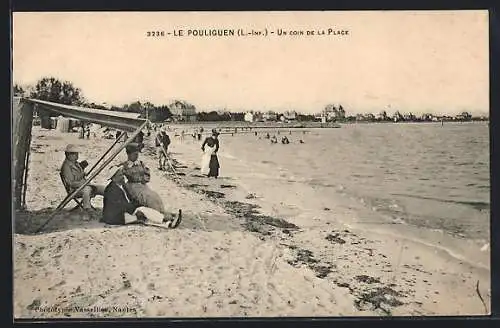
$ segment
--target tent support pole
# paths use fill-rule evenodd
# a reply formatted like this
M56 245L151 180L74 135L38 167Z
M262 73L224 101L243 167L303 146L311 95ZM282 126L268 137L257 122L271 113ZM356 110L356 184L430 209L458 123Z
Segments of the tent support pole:
M36 232L39 233L55 216L62 208L66 205L86 186L108 165L109 165L114 158L129 144L132 142L139 133L146 126L147 122L146 120L119 148L115 150L109 158L105 160L103 164L87 177L84 183L65 198L52 213L45 223L38 228Z
M28 149L26 155L26 156L23 181L22 200L21 207L23 210L26 209L26 198L28 178L29 164L31 151L32 150ZM30 133L28 137L28 145L32 144L31 143L32 138L32 134Z

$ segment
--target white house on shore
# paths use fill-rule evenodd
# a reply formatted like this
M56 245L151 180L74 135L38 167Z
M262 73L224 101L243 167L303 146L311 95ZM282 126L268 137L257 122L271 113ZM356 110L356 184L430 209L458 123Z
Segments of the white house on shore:
M333 104L328 104L324 109L319 117L321 118L322 122L339 120L340 119L344 119L345 117L345 111L340 103L338 107Z
M269 111L261 115L264 117L262 117L264 121L276 121L278 116L275 112L271 111Z
M244 121L249 122L254 122L254 116L255 116L253 112L248 112L246 113L245 113L244 117Z
M297 112L295 111L285 111L285 113L283 115L284 119L288 121L293 121L297 119Z

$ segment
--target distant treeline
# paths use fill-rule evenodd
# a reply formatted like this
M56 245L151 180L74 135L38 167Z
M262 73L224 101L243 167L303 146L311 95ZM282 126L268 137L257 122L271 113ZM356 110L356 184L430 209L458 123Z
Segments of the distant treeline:
M172 117L172 114L168 105L155 105L149 102L142 103L137 101L121 106L106 106L87 101L83 95L81 89L74 86L72 82L66 81L61 81L54 77L44 77L37 82L34 86L28 86L24 88L17 84L14 85L13 90L14 95L23 96L63 104L81 106L90 108L123 112L136 113L143 117L147 116L153 121L163 121Z
M12 87L14 95L22 96L64 104L80 106L98 109L139 114L142 119L146 117L153 122L172 121L188 119L184 118L182 114L175 115L171 112L183 114L183 110L196 109L193 105L184 101L176 100L169 104L157 105L147 101L143 102L137 101L120 106L99 104L86 101L81 90L68 81L61 81L54 77L44 77L33 86L22 87L16 84ZM403 115L397 111L390 117L384 110L377 115L371 114L358 114L354 116L346 116L342 106L336 107L330 104L325 107L322 114L327 122L345 123L364 122L410 122L487 121L488 117L473 117L469 113L465 112L455 116L441 116L430 114L424 114L418 117L411 113ZM196 121L209 122L237 121L241 122L245 121L245 112L234 113L226 111L212 111L206 112L202 111L196 113ZM289 115L274 113L272 121L318 122L322 120L321 115L302 114L294 112L293 119L289 120Z
M229 112L225 112L211 111L209 112L201 112L197 113L197 121L208 121L212 122L229 121L237 121L241 122L245 121L245 112L235 112L237 113ZM296 119L298 121L304 121L302 122L311 121L315 121L314 115L309 115L297 114ZM276 117L276 121L280 121L283 114L278 114Z

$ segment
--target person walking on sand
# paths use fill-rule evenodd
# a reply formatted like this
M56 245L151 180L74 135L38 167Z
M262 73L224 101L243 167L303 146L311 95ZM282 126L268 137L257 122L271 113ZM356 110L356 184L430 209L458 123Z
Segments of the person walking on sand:
M109 183L106 187L104 193L103 213L102 222L113 225L120 225L136 223L153 223L157 225L164 225L168 228L177 228L181 222L182 218L182 212L180 209L177 216L170 218L152 208L142 207L132 202L124 187L126 181L121 167L115 166L110 169L108 176Z
M79 129L79 139L84 139L85 131L85 129L83 123L82 123L81 127Z
M84 170L87 165L86 161L78 162L79 156L79 149L74 145L68 144L65 150L65 160L64 160L60 170L62 179L64 180L65 185L68 185L71 193L85 183L85 172ZM103 195L105 187L97 184L88 184L75 196L82 197L83 208L88 211L92 210L91 202L91 198L97 195Z
M156 137L155 144L157 148L157 152L159 159L159 170L165 170L165 163L167 159L168 149L168 147L171 142L170 138L166 132L164 128L163 127L159 134L158 132Z
M85 129L86 134L86 138L89 139L90 139L90 131L91 133L90 129L90 125L87 125Z
M210 177L218 178L220 166L218 160L217 153L219 149L219 141L218 137L219 133L214 128L212 131L212 135L206 138L203 143L201 148L203 152L201 164L201 174L204 174Z
M125 187L132 200L139 206L143 206L152 208L162 213L165 213L164 205L162 199L156 192L149 188L148 183L150 180L150 170L143 162L139 160L140 146L134 142L126 146L126 151L128 160L121 164L125 176L128 180Z
M145 135L143 131L141 130L134 139L133 142L138 144L139 150L142 150L144 147L144 135Z

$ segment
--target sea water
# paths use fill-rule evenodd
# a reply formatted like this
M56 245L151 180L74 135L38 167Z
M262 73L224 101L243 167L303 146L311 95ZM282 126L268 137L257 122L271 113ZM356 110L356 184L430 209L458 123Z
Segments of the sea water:
M464 239L478 241L476 246L489 242L490 194L489 125L484 122L454 123L390 124L348 124L332 129L289 130L284 127L278 130L267 129L253 130L249 133L224 134L220 136L221 148L219 155L222 176L230 177L254 190L269 190L261 197L278 199L301 206L305 210L332 208L332 221L340 210L350 210L359 222L370 224L394 224L433 231ZM279 142L284 135L290 140L290 144L272 144L265 137L266 132L276 136Z

